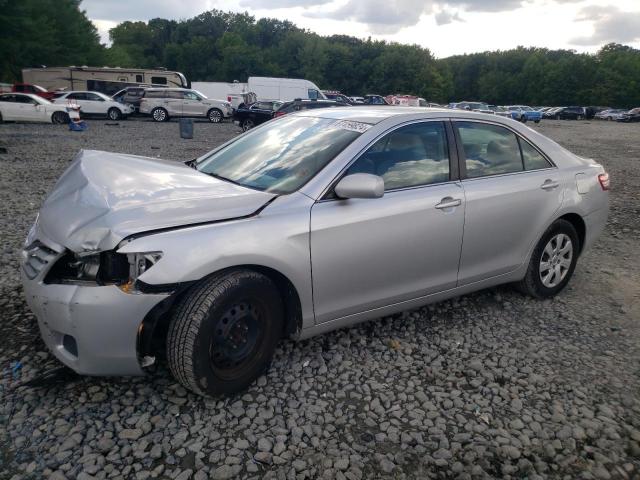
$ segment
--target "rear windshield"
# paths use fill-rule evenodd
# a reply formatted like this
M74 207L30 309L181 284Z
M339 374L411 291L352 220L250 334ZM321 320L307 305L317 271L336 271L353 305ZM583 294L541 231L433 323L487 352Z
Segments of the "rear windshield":
M286 194L294 192L312 178L367 128L367 124L351 125L347 122L331 119L293 116L282 118L250 131L222 149L200 159L196 165L198 171L244 186L263 191L280 194Z

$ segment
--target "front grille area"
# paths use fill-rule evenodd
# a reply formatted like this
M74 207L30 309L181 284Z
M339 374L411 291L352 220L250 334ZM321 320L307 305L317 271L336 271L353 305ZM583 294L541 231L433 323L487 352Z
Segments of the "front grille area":
M36 241L23 250L23 261L22 266L26 276L30 279L34 279L55 259L61 254L38 241Z

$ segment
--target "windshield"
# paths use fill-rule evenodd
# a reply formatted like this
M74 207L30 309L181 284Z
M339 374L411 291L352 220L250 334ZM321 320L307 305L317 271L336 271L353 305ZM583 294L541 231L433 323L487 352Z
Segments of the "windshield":
M194 89L191 91L195 93L203 99L208 99L208 97L199 91Z
M260 128L250 131L225 147L200 160L195 168L201 172L251 188L278 194L287 194L295 191L312 178L337 155L360 135L370 125L353 122L345 122L332 119L292 116L273 121Z

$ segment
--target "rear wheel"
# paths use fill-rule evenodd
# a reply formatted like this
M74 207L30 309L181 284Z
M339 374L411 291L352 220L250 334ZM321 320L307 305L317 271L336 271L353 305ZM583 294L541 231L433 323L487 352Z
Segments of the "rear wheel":
M114 107L113 107L108 110L107 114L109 119L113 121L116 121L122 118L122 113L118 108Z
M283 330L284 310L278 289L268 277L250 270L239 270L214 276L195 287L180 301L171 319L167 341L167 356L170 369L175 378L187 388L201 395L231 394L244 389L266 370L271 360L275 348Z
M155 108L151 113L152 119L157 122L162 122L167 121L169 117L167 111L163 108Z
M69 122L69 118L67 113L61 111L57 111L52 114L52 118L51 119L53 124L65 124Z
M0 115L0 123L3 123L4 122L1 112Z
M252 129L255 125L253 121L250 119L245 119L242 123L242 130L245 131Z
M572 224L564 220L556 220L542 236L534 250L524 279L518 283L518 288L525 293L540 299L551 297L563 290L573 274L576 265L579 249L579 240L575 229Z
M208 113L207 116L210 122L214 123L218 123L222 122L223 116L222 111L218 109L214 108L215 109L211 109Z
M526 123L527 121L527 119L526 115L522 115L520 118L520 120L522 123Z

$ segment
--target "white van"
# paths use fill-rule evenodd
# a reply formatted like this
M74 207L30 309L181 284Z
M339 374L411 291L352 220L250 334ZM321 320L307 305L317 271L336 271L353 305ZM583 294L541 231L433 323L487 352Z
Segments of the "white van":
M249 91L255 92L258 99L272 100L291 101L297 99L327 99L321 91L313 82L303 79L276 78L272 77L249 77L248 82L248 87Z

